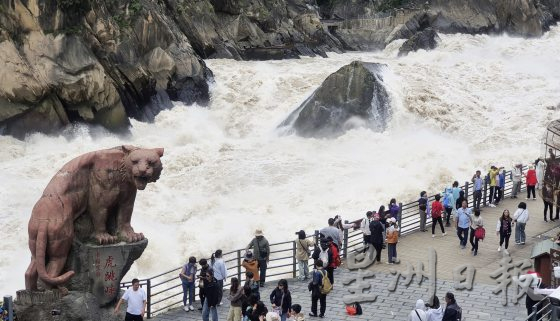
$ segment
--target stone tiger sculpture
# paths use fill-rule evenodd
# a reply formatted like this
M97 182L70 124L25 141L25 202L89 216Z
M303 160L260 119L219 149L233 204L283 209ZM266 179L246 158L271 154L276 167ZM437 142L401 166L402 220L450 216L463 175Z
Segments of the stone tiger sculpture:
M136 233L130 224L137 190L144 190L147 184L159 179L162 169L160 158L163 154L163 148L145 149L132 146L121 146L115 148L91 152L77 157L65 164L51 180L33 209L28 226L29 240L29 247L32 255L31 262L25 274L26 290L36 290L39 277L48 288L64 285L74 274L74 270L62 273L74 239L76 235L74 222L87 215L93 230L88 237L100 244L111 244L119 241L134 242L144 239L143 233Z

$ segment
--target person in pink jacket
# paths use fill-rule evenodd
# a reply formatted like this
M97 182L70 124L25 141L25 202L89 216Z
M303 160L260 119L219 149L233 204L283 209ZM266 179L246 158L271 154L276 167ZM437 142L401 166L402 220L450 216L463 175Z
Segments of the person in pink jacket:
M536 200L535 192L535 188L537 184L537 179L536 172L534 168L534 166L530 165L529 169L525 175L526 179L527 191L527 199L529 199L532 192L533 200Z

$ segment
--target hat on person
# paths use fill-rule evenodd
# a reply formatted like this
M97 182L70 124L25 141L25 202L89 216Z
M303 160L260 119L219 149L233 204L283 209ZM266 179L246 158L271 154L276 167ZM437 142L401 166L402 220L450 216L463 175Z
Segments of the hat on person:
M280 316L275 312L268 312L265 317L266 321L280 321Z
M396 218L392 217L391 216L390 220L392 223L396 223Z
M255 234L255 236L263 236L263 231L260 229L256 229Z
M245 257L243 258L248 259L253 259L253 254L249 249L247 252L246 250Z

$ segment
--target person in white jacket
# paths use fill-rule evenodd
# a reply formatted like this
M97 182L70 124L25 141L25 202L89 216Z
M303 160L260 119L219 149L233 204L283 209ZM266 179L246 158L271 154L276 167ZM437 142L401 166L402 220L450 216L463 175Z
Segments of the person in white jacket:
M544 185L544 172L545 166L544 162L542 158L539 158L537 163L536 165L537 185L536 189L542 189Z
M416 303L415 309L411 311L409 315L407 320L410 321L427 321L427 315L425 311L425 305L423 300L422 299L418 299Z
M432 300L432 304L428 309L426 312L427 317L427 321L442 321L444 313L444 309L440 305L440 304L439 300L437 296L434 296Z
M515 230L515 240L517 245L524 245L526 240L525 229L526 224L529 219L529 213L525 202L519 202L518 208L513 217L514 222L516 223Z

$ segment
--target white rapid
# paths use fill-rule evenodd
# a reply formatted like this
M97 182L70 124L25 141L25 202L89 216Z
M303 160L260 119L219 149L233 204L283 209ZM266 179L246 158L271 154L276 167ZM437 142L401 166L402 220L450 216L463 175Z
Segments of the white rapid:
M228 60L210 60L206 62L214 72L217 83L212 87L212 102L209 108L177 106L161 113L152 125L133 121L132 136L124 138L82 127L75 129L73 139L32 134L24 142L8 137L0 137L0 217L1 227L0 294L13 294L24 286L23 275L29 261L26 229L31 210L49 180L65 162L85 152L126 144L165 148L164 171L159 181L138 194L132 222L136 230L144 233L150 240L147 250L126 277L145 277L179 265L190 255L208 255L217 248L228 250L245 247L256 228L262 228L271 243L291 239L298 229L312 230L326 224L326 219L340 213L346 218L359 218L366 210L376 209L393 197L406 202L417 198L419 190L436 192L455 179L464 183L476 169L485 169L491 164L510 166L513 160L532 161L539 155L541 138L548 122L560 116L560 27L556 27L539 39L460 35L442 35L441 45L432 52L419 51L402 58L395 58L402 41L391 44L384 52L333 54L327 59L319 58L264 62L243 62ZM384 76L393 99L393 118L386 133L377 133L364 129L352 130L334 140L309 139L280 135L275 129L329 74L356 59L387 64L389 71Z

